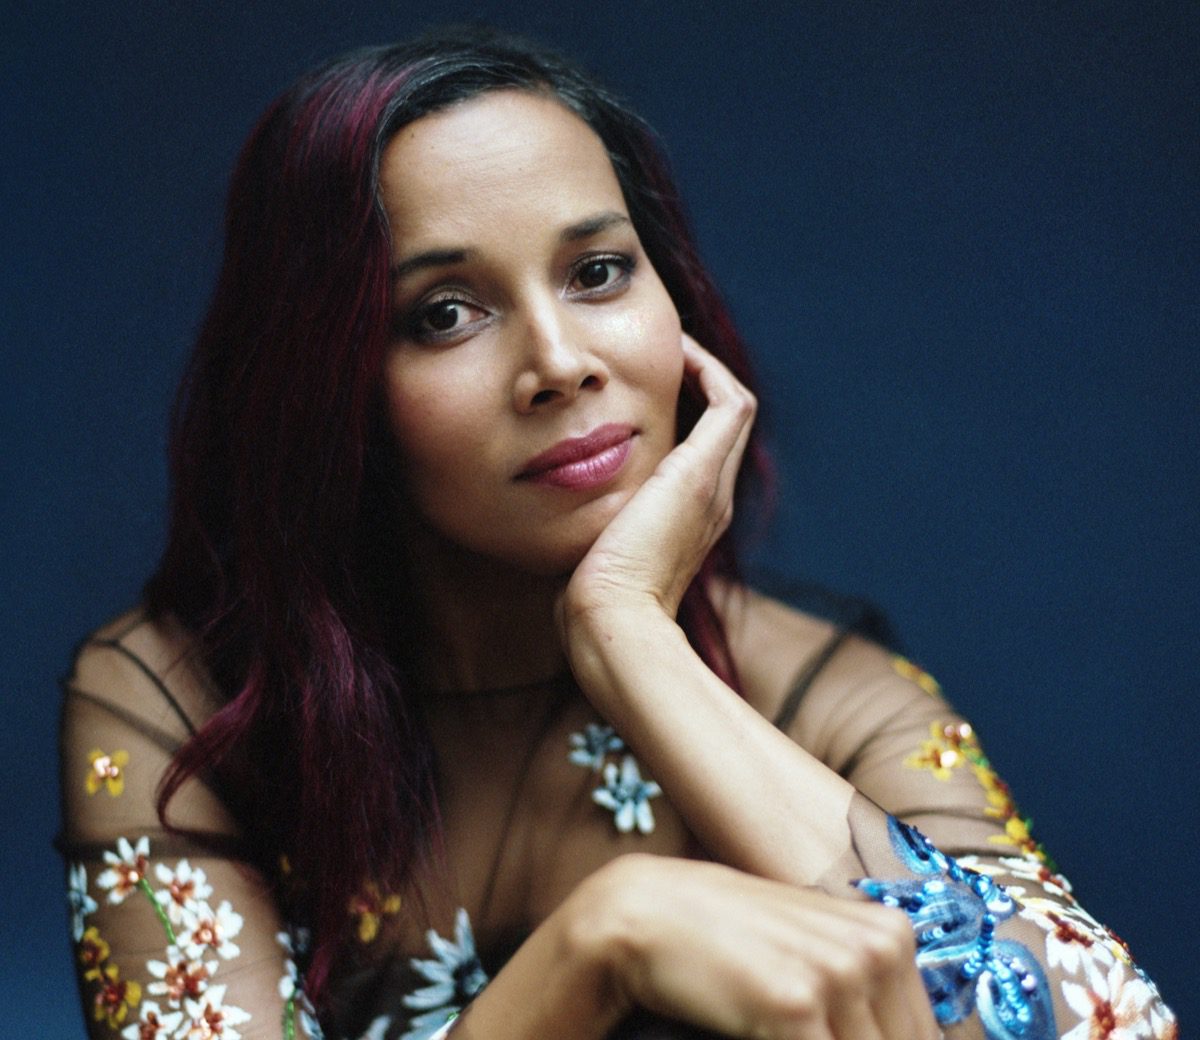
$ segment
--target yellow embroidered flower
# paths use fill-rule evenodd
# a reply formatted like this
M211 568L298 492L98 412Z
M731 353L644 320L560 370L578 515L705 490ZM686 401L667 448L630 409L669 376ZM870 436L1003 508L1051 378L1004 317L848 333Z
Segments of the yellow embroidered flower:
M1005 819L1005 836L993 835L989 837L989 841L996 844L1009 845L1017 847L1025 854L1040 859L1044 856L1040 847L1031 835L1027 821L1015 813Z
M103 962L107 960L110 954L109 944L100 936L97 927L91 926L84 932L79 945L79 959L85 970L82 976L88 980L97 980L101 978Z
M100 978L101 985L95 996L94 1003L94 1021L105 1021L110 1029L117 1030L127 1016L129 1009L137 1005L141 999L141 986L134 980L120 980L118 967L111 964L102 970Z
M939 696L941 692L940 684L926 671L905 657L898 655L892 655L892 666L899 675L913 682L931 696Z
M968 723L951 723L933 722L930 727L931 738L923 742L920 750L907 758L904 763L906 767L930 770L937 779L944 781L949 779L953 770L967 764L975 767L986 762L972 728Z
M119 796L124 791L124 767L129 763L129 754L123 750L114 751L111 755L99 749L94 749L88 753L89 770L85 782L88 795L94 795L104 786L107 790L108 794L113 797Z
M382 895L374 883L369 883L361 893L350 901L349 908L350 913L358 918L356 934L360 942L365 944L373 942L379 932L383 917L394 915L399 911L401 904L401 896L394 894Z

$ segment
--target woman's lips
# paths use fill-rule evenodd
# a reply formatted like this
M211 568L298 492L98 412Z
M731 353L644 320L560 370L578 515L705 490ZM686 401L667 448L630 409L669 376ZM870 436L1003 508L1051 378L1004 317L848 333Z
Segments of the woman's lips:
M530 460L517 475L517 479L552 486L576 490L592 488L604 484L621 469L631 449L634 429L626 424L605 424L582 437L566 439Z

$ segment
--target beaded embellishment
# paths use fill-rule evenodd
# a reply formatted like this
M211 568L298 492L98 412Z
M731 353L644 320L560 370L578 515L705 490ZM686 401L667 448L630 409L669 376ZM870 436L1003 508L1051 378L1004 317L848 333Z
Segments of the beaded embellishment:
M903 865L918 877L905 880L862 879L854 884L873 900L905 911L913 925L917 948L916 962L940 1025L956 1023L978 1010L988 1040L1051 1040L1058 1036L1047 984L1040 965L1026 947L1015 941L995 938L997 925L1014 914L1018 905L995 880L960 866L954 859L942 853L916 829L889 816L889 832L894 852Z

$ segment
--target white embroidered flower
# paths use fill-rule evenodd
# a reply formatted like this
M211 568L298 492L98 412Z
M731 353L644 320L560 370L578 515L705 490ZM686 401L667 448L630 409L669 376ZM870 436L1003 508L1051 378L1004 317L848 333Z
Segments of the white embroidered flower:
M624 741L615 732L612 726L593 723L588 723L583 733L572 733L568 736L571 747L568 757L571 763L599 772L603 767L606 755L611 752L619 752L625 749Z
M1101 961L1106 967L1115 960L1106 941L1107 933L1099 934L1092 928L1075 919L1056 903L1041 907L1025 907L1019 916L1032 922L1047 932L1046 939L1047 962L1050 967L1062 966L1070 974L1082 974L1086 964L1092 961Z
M298 942L293 939L293 935L287 931L276 932L276 940L289 956L284 963L284 973L278 984L278 992L284 1001L293 1001L304 1034L313 1040L323 1040L323 1033L315 1015L315 1011L308 997L303 991L300 973L294 958L297 946L302 951L307 949L307 929L295 929L301 933Z
M242 1009L223 1003L226 985L215 985L210 988L197 1000L185 1000L185 1011L189 1019L176 1035L178 1040L240 1040L241 1035L235 1027L250 1021L251 1016Z
M1028 881L1036 882L1041 889L1040 893L1023 898L1027 888L1004 882L1008 891L1027 905L1042 896L1048 896L1071 906L1076 905L1071 884L1065 877L1050 870L1043 862L1032 856L1000 857L998 862L981 861L977 856L959 857L959 863L987 876L1005 875Z
M1151 1029L1150 1035L1158 1040L1178 1040L1178 1024L1175 1016L1171 1010L1162 1003L1157 997L1149 1010L1149 1018Z
M642 779L636 758L627 754L622 761L619 774L616 766L610 762L604 769L605 786L593 791L593 801L614 813L614 822L618 832L629 833L635 826L643 834L650 834L654 829L655 823L649 799L662 793L657 782Z
M75 942L81 942L85 929L85 917L97 909L97 905L87 892L87 877L84 863L70 865L68 872L68 904L71 914L72 935Z
M447 1022L433 1034L429 1038L429 1040L445 1040L454 1024L456 1018L452 1018Z
M392 1021L391 1016L385 1015L381 1015L374 1019L360 1038L360 1040L384 1040L385 1034Z
M96 877L96 883L99 888L109 890L107 900L111 904L119 904L138 886L145 876L149 867L149 840L144 836L139 838L135 846L131 846L125 837L118 838L116 854L106 850L102 855L109 868Z
M1088 986L1065 980L1062 984L1062 992L1067 1004L1082 1020L1064 1036L1061 1040L1091 1040L1098 1037L1108 1040L1134 1040L1146 1036L1147 1012L1154 999L1154 993L1140 978L1129 972L1121 962L1114 961L1105 973L1102 965L1090 960L1086 963Z
M410 1019L410 1027L400 1040L429 1040L449 1020L450 1016L459 1011L485 986L488 980L477 955L468 916L465 910L460 908L455 915L455 942L444 939L431 929L427 933L427 942L437 959L411 959L410 964L429 984L405 996L402 1002L409 1008L423 1013Z
M192 959L198 959L206 951L214 952L224 959L236 958L240 953L240 948L230 940L242 930L243 918L232 910L230 903L225 899L215 911L206 903L199 903L192 907L181 908L181 928L177 938L179 947Z
M299 1016L301 1026L305 1036L312 1040L325 1040L323 1031L318 1021L313 1013L307 1010L302 1009Z
M171 1037L180 1026L183 1020L182 1011L163 1012L156 1002L147 999L142 1004L138 1022L129 1024L120 1034L126 1040L157 1040Z
M177 945L170 945L166 951L166 961L152 960L147 961L147 971L156 979L147 986L147 993L166 998L169 1006L178 1008L185 999L198 997L206 991L219 962L215 959L206 962L186 956Z
M1056 900L1040 896L1027 896L1022 888L1015 886L1008 890L1023 908L1029 912L1026 916L1031 920L1037 921L1038 916L1049 917L1056 914L1099 941L1119 959L1129 963L1130 959L1128 954L1107 928L1076 903L1064 905ZM1046 922L1038 922L1043 928L1047 927Z
M177 925L181 922L183 908L194 908L195 904L206 900L213 894L203 869L193 869L186 859L181 859L173 870L161 863L156 865L155 874L159 882L167 887L155 892L155 898L165 911L172 924Z

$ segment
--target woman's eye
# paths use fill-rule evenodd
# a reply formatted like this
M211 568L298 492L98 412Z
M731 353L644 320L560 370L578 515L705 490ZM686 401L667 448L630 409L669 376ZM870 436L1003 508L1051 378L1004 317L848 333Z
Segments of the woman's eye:
M572 282L583 290L593 290L613 286L627 277L633 266L632 259L621 257L602 257L588 260L576 268Z
M461 308L459 304L451 301L443 301L433 305L425 311L423 317L428 326L436 331L448 331L457 325L461 317Z
M416 340L432 340L451 335L469 323L483 316L484 312L479 308L461 299L449 298L431 302L416 309L410 316L406 323L406 331Z

